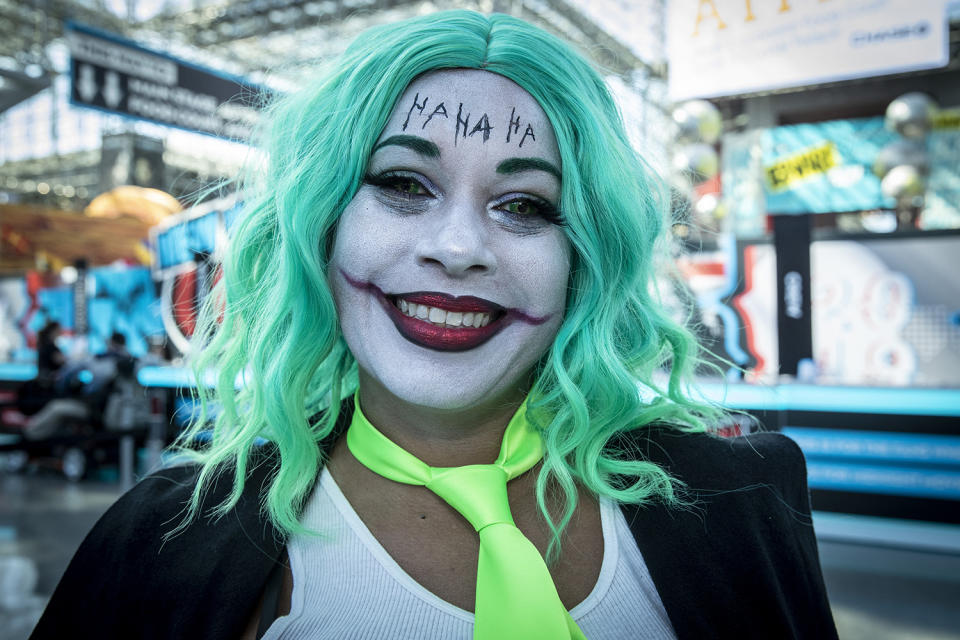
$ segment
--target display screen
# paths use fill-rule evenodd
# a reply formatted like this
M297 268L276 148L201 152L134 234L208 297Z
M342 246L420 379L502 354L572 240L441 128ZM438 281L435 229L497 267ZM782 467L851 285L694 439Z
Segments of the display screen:
M960 279L956 276L957 258L960 253L960 233L947 233L888 236L874 236L814 241L811 247L814 357L818 368L818 382L824 384L947 387L960 387Z

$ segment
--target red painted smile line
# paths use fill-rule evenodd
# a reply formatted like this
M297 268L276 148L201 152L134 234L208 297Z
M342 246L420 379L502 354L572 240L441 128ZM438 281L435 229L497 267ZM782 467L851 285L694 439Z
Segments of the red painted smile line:
M507 309L488 300L471 296L454 296L438 292L415 292L399 294L387 294L374 284L355 280L341 270L341 274L350 285L359 290L369 291L376 296L401 335L414 344L437 351L464 351L480 346L514 321L522 321L535 326L547 321L551 316L536 317L514 309Z

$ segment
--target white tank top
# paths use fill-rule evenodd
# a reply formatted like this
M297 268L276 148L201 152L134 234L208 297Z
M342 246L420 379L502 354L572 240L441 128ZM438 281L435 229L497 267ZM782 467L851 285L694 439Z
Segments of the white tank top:
M293 580L290 614L278 618L268 629L262 640L451 640L472 640L474 615L438 597L411 578L375 539L344 496L326 468L304 511L302 522L308 530L320 532L321 536L294 535L287 545ZM604 552L599 578L589 595L569 612L589 640L622 639L677 640L642 556L619 508L609 499L600 499Z

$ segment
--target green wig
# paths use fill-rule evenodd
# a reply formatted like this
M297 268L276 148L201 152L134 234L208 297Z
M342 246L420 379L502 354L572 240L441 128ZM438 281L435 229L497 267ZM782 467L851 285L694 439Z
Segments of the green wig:
M552 124L562 159L561 209L574 254L565 319L551 348L539 363L530 396L537 416L550 416L540 424L547 450L537 484L538 503L554 530L553 554L576 505L576 484L621 502L638 503L655 499L677 502L676 484L662 468L610 445L624 432L666 424L682 429L700 429L713 410L688 398L684 385L697 358L694 338L670 318L653 292L654 255L669 204L663 185L630 145L618 110L599 74L564 41L511 16L450 11L376 27L360 35L344 53L299 90L270 106L260 142L264 160L243 182L244 207L222 261L223 275L203 313L196 340L201 346L194 362L203 407L217 407L210 445L195 453L202 470L188 516L196 516L205 489L224 468L233 471L233 493L214 513L223 514L238 501L259 438L275 444L273 480L261 491L265 511L282 534L302 530L297 518L324 460L318 443L334 431L341 400L356 390L356 364L341 335L326 272L332 237L339 217L360 186L371 150L402 92L417 76L436 69L481 69L504 76L522 87L540 104ZM547 487L558 488L565 499L559 514L546 512ZM207 410L180 442L185 443L204 427ZM200 384L203 371L215 370L215 384Z

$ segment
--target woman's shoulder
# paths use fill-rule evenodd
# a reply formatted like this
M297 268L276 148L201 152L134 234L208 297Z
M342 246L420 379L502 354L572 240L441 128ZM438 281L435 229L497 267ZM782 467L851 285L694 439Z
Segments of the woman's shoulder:
M734 437L723 437L706 432L691 432L668 426L656 426L648 429L633 431L628 436L632 441L632 449L639 452L646 459L656 463L689 486L710 487L715 489L736 488L770 482L781 484L788 480L802 481L805 487L806 466L802 451L792 439L777 432L761 432Z
M165 520L181 510L190 498L197 482L200 466L193 464L181 464L161 469L143 478L113 504L101 520L108 523L134 516L136 521L140 522L144 519L151 520Z
M162 534L172 531L186 514L188 505L198 482L200 465L185 463L163 468L143 478L112 505L105 513L91 532L91 536L102 531L116 539L118 531L144 529ZM203 505L215 505L226 496L230 482L225 482L227 475L232 479L232 474L221 474L204 497ZM142 540L138 535L135 539Z
M209 510L225 500L233 486L233 472L223 472L206 491L197 516L180 530L200 474L198 465L171 466L146 477L120 498L99 520L76 552L34 633L34 638L61 637L71 628L87 625L104 631L104 637L236 637L244 621L227 613L256 603L259 591L282 547L283 541L262 515L259 490L268 478L269 464L258 464L248 475L243 493L234 508L217 517ZM145 608L144 602L155 601L159 609ZM211 615L210 611L224 611L224 615Z
M804 458L800 449L790 438L776 432L764 432L729 438L702 433L692 433L669 427L654 427L631 431L628 440L636 457L660 465L681 483L677 488L681 504L670 507L662 503L628 504L620 505L656 584L679 637L836 638L818 562L816 541L812 524Z
M262 518L259 490L265 484L272 468L269 455L260 455L252 459L243 490L235 506L223 515L215 515L212 510L223 503L229 496L234 484L234 472L232 467L224 467L205 487L201 494L196 518L187 521L188 509L199 480L201 468L199 464L187 463L164 468L145 477L119 499L104 515L91 532L90 537L107 536L115 543L117 539L152 545L161 556L165 550L192 545L198 540L210 540L211 535L223 537L237 535L236 528L253 527L259 529Z

